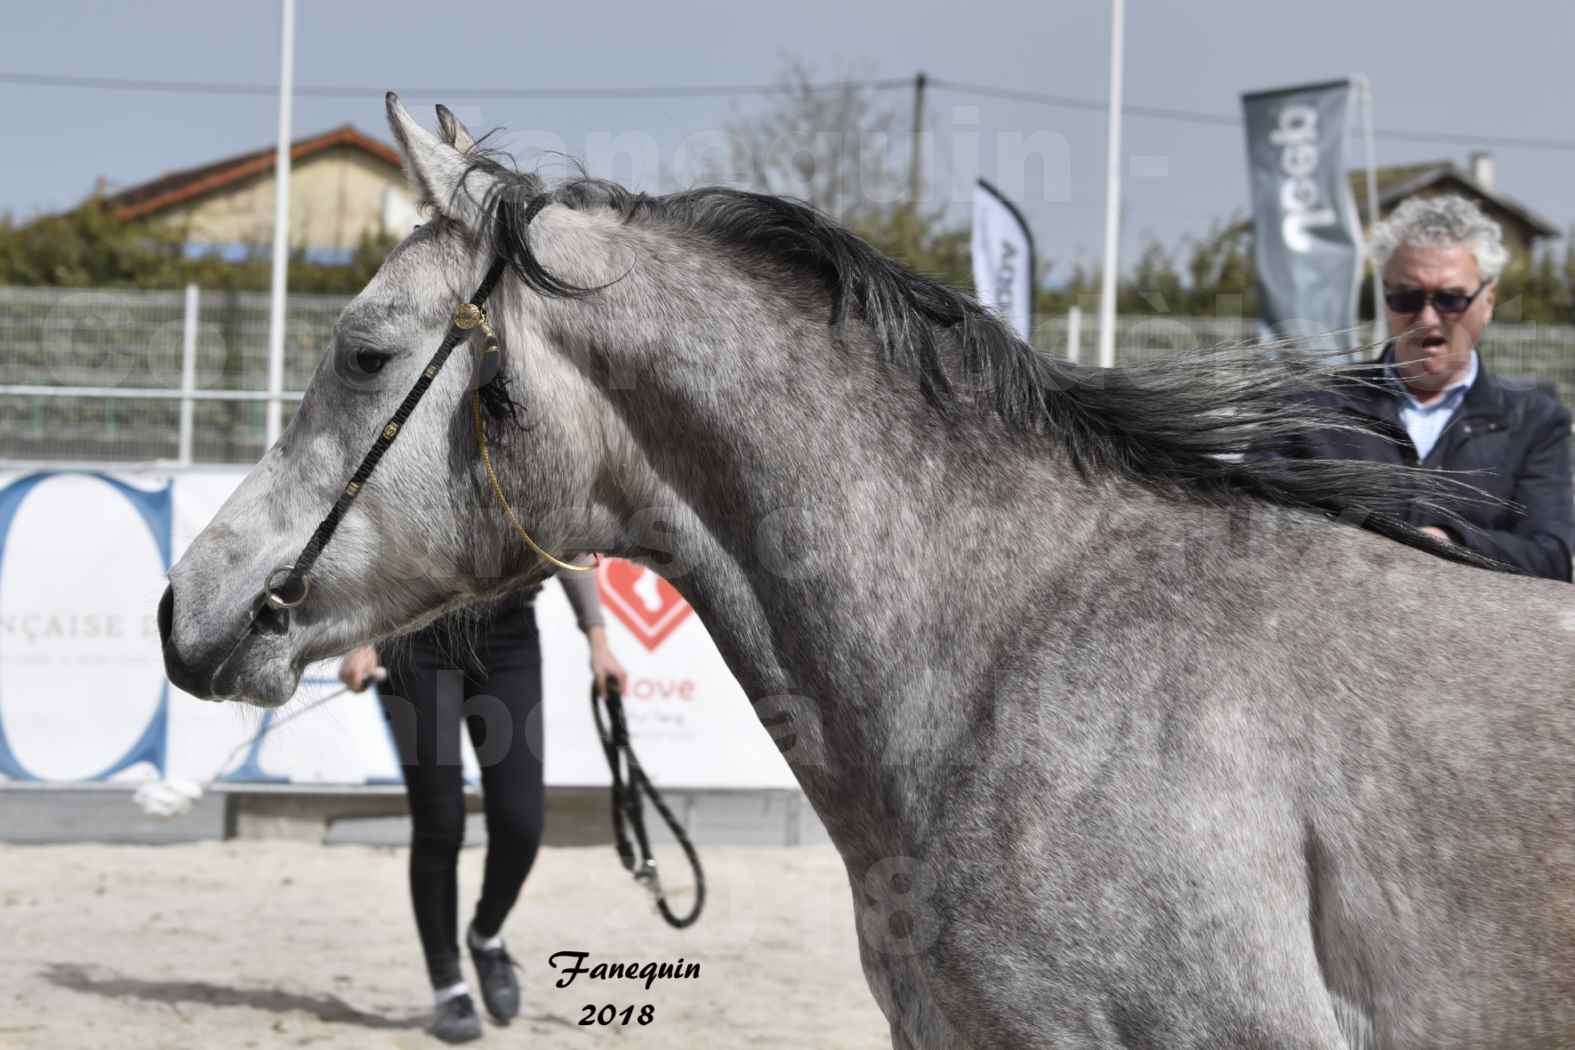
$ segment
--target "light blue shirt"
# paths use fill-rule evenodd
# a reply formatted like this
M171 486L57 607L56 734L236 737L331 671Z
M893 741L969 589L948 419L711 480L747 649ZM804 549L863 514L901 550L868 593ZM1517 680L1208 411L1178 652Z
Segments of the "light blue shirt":
M1442 433L1459 408L1467 392L1478 376L1479 368L1477 351L1473 350L1469 367L1464 377L1457 383L1447 387L1443 397L1429 405L1423 406L1399 380L1391 365L1390 373L1401 393L1400 420L1416 448L1420 460L1426 460Z

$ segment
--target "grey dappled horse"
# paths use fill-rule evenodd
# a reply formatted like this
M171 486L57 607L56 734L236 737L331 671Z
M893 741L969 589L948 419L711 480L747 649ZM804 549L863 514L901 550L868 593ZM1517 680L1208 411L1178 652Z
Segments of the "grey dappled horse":
M966 297L907 273L803 205L721 189L652 199L584 178L554 188L497 164L442 110L443 140L423 131L390 96L389 117L415 185L434 210L347 308L294 422L175 567L161 617L171 678L194 694L275 706L291 696L303 666L542 576L545 568L507 529L478 462L470 395L475 354L451 361L319 561L310 598L283 624L247 631L264 575L294 557L495 256L510 267L489 308L505 349L506 409L486 417L502 487L536 540L561 556L596 550L651 564L694 605L827 827L849 870L864 968L898 1047L1546 1047L1575 1044L1575 590L1446 561L1381 512L1405 478L1383 468L1299 463L1243 453L1313 419L1294 395L1318 377L1288 363L1190 360L1141 372L1079 370L1035 354Z

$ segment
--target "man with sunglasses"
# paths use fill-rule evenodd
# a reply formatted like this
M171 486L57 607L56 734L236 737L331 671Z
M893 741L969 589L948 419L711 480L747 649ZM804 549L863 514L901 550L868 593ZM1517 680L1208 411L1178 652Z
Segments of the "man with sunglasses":
M1493 314L1497 281L1507 259L1500 227L1465 198L1451 195L1407 200L1372 231L1371 253L1382 275L1391 340L1380 357L1381 380L1346 391L1338 407L1359 417L1360 431L1323 430L1300 440L1288 453L1307 458L1362 459L1470 474L1464 479L1501 502L1477 501L1457 508L1461 522L1417 507L1409 515L1412 524L1442 540L1463 545L1528 574L1569 581L1575 517L1571 470L1571 417L1565 406L1530 382L1493 375L1484 366L1478 347Z

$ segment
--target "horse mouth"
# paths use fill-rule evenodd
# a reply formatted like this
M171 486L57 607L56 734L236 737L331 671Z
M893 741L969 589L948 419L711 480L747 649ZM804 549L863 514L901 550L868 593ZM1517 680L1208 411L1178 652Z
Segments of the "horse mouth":
M203 701L223 702L228 701L260 707L279 707L293 697L301 679L301 670L292 659L286 632L259 613L232 622L228 631L179 630L175 590L172 582L159 600L158 624L164 652L164 673L174 687Z
M183 692L200 700L217 703L232 702L265 708L280 707L293 696L298 686L300 674L284 660L254 661L243 659L243 653L239 651L209 675L193 675L188 671L180 670L180 663L165 650L166 673L171 683Z
M189 639L185 645L179 643L175 630L174 593L172 587L166 589L158 607L157 619L161 637L166 676L175 687L196 698L216 702L239 702L262 707L278 707L289 700L298 685L300 669L295 667L281 644L282 637L254 631L250 621L225 643L192 645Z
M258 646L254 637L242 640L234 653L213 674L207 699L217 702L234 702L262 708L277 708L288 702L299 687L300 670L287 659L256 653Z

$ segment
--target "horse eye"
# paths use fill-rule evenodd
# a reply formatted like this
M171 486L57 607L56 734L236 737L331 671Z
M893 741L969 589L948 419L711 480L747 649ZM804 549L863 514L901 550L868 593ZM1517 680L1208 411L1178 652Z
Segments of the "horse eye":
M380 372L389 359L387 355L371 350L361 349L354 352L354 359L357 369L364 374L371 375Z

